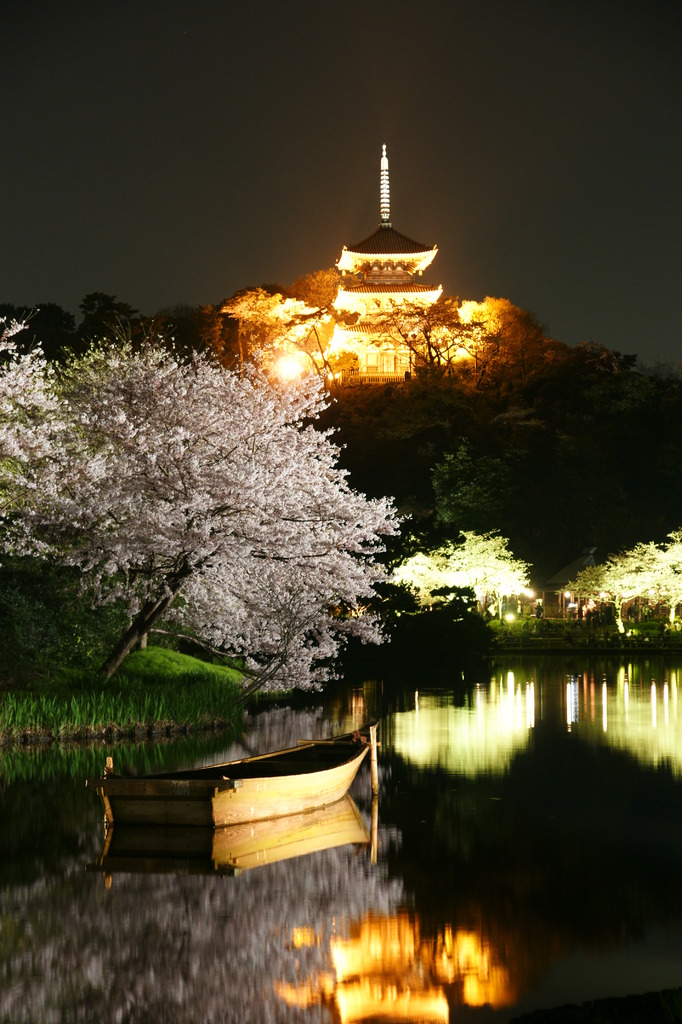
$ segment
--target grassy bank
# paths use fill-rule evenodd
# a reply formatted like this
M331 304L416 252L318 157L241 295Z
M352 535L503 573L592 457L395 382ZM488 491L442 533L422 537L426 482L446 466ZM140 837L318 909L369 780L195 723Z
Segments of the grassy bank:
M81 673L65 674L49 686L7 690L0 694L0 741L4 744L24 744L71 740L136 738L147 735L170 735L231 726L239 720L240 712L237 706L240 676L238 672L162 648L150 648L130 654L119 671L106 683Z

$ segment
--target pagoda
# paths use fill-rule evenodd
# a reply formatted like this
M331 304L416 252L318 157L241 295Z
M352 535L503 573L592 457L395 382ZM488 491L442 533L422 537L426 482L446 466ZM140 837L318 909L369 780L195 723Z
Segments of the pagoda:
M383 144L380 166L380 220L378 228L364 240L343 249L336 266L342 278L334 306L338 317L330 349L331 353L339 355L344 351L357 355L357 369L353 375L362 380L376 382L405 378L411 369L410 350L398 333L388 325L387 314L406 304L429 306L439 299L443 287L424 283L419 279L437 254L437 246L429 247L405 236L394 228L391 221L390 202L389 167L386 148Z

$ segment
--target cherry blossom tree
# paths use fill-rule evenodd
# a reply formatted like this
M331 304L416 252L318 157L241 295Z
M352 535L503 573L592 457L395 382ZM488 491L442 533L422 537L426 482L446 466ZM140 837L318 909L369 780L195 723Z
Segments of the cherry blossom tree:
M567 585L567 589L613 606L618 630L622 633L625 629L622 617L623 608L628 602L640 597L650 598L655 592L659 557L659 553L653 543L640 543L630 549L608 557L604 562L583 569Z
M655 592L659 599L669 606L669 621L671 625L675 622L677 608L682 602L682 527L668 534L668 542L657 548L656 561L656 572L654 584Z
M492 602L501 618L504 597L523 593L529 585L529 564L515 558L509 549L507 539L495 532L480 534L465 530L460 543L447 543L429 552L419 553L409 558L394 570L391 581L406 584L415 590L421 604L427 607L443 599L443 592L456 589L471 588L481 608Z
M623 606L639 597L651 602L660 602L668 606L670 625L675 622L677 606L682 603L682 528L669 533L667 543L640 542L633 547L608 557L603 563L584 569L568 585L569 589L614 606L618 630L623 633L625 629L622 616Z
M31 503L38 476L43 477L47 489L54 484L55 457L60 431L63 425L60 415L60 405L53 391L54 372L45 360L39 347L22 353L13 338L25 329L25 323L0 317L0 522L10 511Z
M271 383L252 368L231 374L200 353L183 363L165 348L146 345L136 352L128 342L96 347L68 364L49 382L37 366L24 368L37 388L40 381L66 428L58 435L48 468L28 450L25 473L15 472L10 485L23 501L10 501L4 508L5 544L79 567L100 601L126 601L132 622L101 668L107 678L162 617L173 615L229 655L244 658L254 686L297 685L305 688L319 684L345 633L355 633L368 642L381 640L377 622L362 610L384 572L377 560L384 536L398 531L392 504L384 499L371 501L350 488L328 435L312 425L325 403L320 382L310 377L285 386ZM20 431L9 410L10 436L39 436L43 418L28 411ZM3 389L13 389L8 374L3 374Z

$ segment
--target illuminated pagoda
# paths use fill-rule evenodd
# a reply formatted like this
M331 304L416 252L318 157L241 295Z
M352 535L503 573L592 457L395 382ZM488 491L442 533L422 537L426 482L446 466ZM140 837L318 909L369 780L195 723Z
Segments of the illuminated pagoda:
M364 240L343 249L336 266L342 278L334 306L340 319L335 328L329 352L338 355L347 351L357 356L357 375L360 380L380 382L404 378L411 369L410 350L401 337L387 322L387 314L406 304L428 307L440 298L442 287L423 283L419 279L437 254L437 246L429 247L405 236L394 228L391 221L390 202L389 167L386 148L383 144L380 168L380 220L378 228Z

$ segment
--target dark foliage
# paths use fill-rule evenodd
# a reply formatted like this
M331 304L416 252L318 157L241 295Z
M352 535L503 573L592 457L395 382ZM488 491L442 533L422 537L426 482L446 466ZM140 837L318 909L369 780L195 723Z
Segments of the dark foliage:
M53 672L63 667L86 668L96 666L126 619L120 610L112 606L95 609L86 594L82 593L80 574L74 569L55 567L39 560L6 557L0 565L0 621L3 637L0 647L0 685L7 685L20 679L24 682L33 678L49 679Z
M406 533L419 534L421 543L438 543L445 536L455 537L462 528L483 531L497 529L509 538L513 553L532 564L537 587L590 546L603 556L643 540L661 540L682 521L682 479L677 468L682 458L682 382L674 372L654 374L638 371L634 359L589 344L572 349L552 343L550 358L525 359L523 375L508 361L497 379L489 369L485 388L477 387L463 374L435 379L418 378L405 384L349 387L341 390L325 417L325 425L337 427L342 462L349 471L351 484L371 495L393 495L401 512L409 518Z
M76 339L75 330L75 319L73 315L54 303L40 303L35 308L15 306L10 304L0 304L0 318L4 317L9 321L13 320L26 323L25 329L14 337L21 352L27 352L39 345L48 360L59 359L72 350Z

